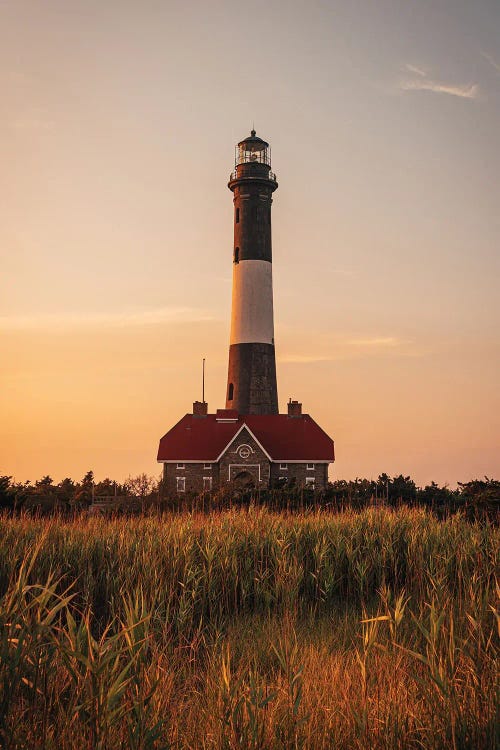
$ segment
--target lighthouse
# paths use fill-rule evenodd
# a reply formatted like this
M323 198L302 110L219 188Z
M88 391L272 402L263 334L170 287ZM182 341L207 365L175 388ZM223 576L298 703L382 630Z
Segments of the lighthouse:
M249 136L237 144L235 151L235 165L228 184L229 189L233 192L234 220L232 307L227 388L226 395L226 409L232 409L243 415L267 415L278 414L278 403L274 335L272 269L271 214L272 196L278 185L275 174L271 170L270 146L252 130Z
M279 185L272 170L269 144L252 132L236 146L235 165L228 184L234 196L234 230L232 307L228 375L225 406L210 414L205 399L194 402L192 412L186 414L159 440L158 461L163 464L162 491L165 497L203 495L219 490L238 493L259 489L294 487L323 491L328 484L328 465L334 461L334 443L309 414L302 412L302 403L289 399L286 413L279 414L274 339L271 228L272 195Z

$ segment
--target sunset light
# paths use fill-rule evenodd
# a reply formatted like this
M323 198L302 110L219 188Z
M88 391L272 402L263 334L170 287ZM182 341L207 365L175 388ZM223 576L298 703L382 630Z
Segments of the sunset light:
M500 431L500 0L28 0L3 0L0 4L0 344L0 749L82 750L498 750Z
M212 409L225 406L231 312L232 206L226 185L233 163L233 146L253 127L272 144L272 161L281 183L273 207L273 287L279 409L296 396L336 441L336 460L330 478L376 477L380 472L411 474L418 483L462 481L499 472L498 325L500 62L498 6L489 2L412 5L400 2L307 4L253 3L259 24L247 29L247 6L237 3L66 2L17 0L0 8L2 123L0 334L2 341L0 445L2 470L20 481L45 475L80 478L91 468L98 477L156 473L157 438L201 397L201 361L206 357L206 394Z

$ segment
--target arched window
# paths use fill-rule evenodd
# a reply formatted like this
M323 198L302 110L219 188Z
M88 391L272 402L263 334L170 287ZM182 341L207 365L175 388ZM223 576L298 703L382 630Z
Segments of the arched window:
M232 401L233 400L234 392L234 387L233 383L231 383L229 384L228 393L228 401Z
M234 251L234 263L239 263L239 254L240 250L239 247L236 247Z
M240 219L240 210L238 206L235 210L235 222L238 223L239 223Z

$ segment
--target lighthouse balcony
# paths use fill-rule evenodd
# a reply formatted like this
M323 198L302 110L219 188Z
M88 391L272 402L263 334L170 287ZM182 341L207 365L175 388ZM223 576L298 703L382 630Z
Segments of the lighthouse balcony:
M243 177L256 176L247 171L242 170L237 167L230 174L230 181L233 181ZM258 175L259 178L266 178L273 182L276 182L276 174L270 170Z

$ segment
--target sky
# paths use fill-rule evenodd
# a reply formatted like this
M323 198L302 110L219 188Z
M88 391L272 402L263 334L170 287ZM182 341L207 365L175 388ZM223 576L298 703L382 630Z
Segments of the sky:
M234 164L234 145L254 128L270 144L279 186L273 201L274 314L280 411L291 396L335 439L337 459L330 472L331 479L409 474L422 486L432 480L451 485L485 475L498 478L500 465L499 343L500 171L500 3L496 0L262 1L90 0L0 0L0 471L19 481L82 476L91 468L98 478L160 473L156 458L159 438L201 399L201 362L206 357L206 395L210 412L225 405L231 299L233 208L227 181Z

